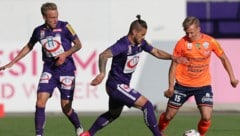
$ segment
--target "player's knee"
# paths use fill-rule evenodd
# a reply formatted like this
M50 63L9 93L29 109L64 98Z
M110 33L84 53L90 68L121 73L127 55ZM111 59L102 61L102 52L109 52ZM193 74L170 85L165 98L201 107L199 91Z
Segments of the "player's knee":
M147 108L150 108L154 110L153 105L150 101L147 100L143 106L142 109L143 110Z
M36 107L43 108L46 106L46 102L42 101L37 101L36 103Z
M113 110L115 111L111 111L109 112L113 119L115 119L119 117L121 113L121 110Z
M201 120L206 121L212 120L211 119L211 113L206 113L208 114L203 114L201 118Z
M174 118L174 115L169 113L164 113L164 120L170 121L171 120Z
M112 114L113 119L115 119L119 117L120 115L120 113L116 113L118 114Z
M66 115L70 115L72 112L72 108L70 107L64 107L63 109L62 107L62 112Z
M211 117L209 116L205 116L201 118L202 121L206 121L206 122L211 120Z
M62 106L62 112L66 115L70 115L72 112L72 108L70 104L65 104L67 105Z

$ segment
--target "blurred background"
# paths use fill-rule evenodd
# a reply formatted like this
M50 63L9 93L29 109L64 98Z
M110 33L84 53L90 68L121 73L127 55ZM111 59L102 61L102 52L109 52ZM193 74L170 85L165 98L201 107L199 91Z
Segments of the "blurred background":
M97 62L99 53L123 36L127 34L131 22L136 19L136 15L140 14L143 20L148 23L148 32L146 38L153 46L171 53L176 43L184 34L182 27L182 22L186 16L195 16L199 18L201 22L202 31L216 38L224 49L230 60L237 78L239 79L240 75L239 53L240 47L240 0L177 0L171 1L149 0L100 0L70 0L66 1L62 0L50 0L58 5L59 15L59 20L68 21L72 26L78 35L83 45L82 49L74 55L77 68L77 74L76 87L73 107L80 112L96 112L103 111L107 109L108 98L104 88L105 82L95 88L89 85L90 81L98 74ZM10 69L0 72L0 115L17 112L35 112L36 91L39 78L42 70L41 49L40 44L36 44L34 50ZM40 10L41 5L47 1L41 0L35 1L29 0L0 0L0 16L1 20L0 31L1 29L0 42L0 66L8 63L29 40L34 28L44 23ZM171 61L159 60L143 52L139 66L135 72L131 86L139 91L151 100L158 110L164 110L167 100L163 95L168 86L168 69ZM215 110L224 111L240 111L239 105L240 103L240 89L231 87L228 76L219 60L212 53L211 67L213 88L214 94ZM57 89L51 99L49 99L46 110L50 112L60 112L59 94ZM190 99L182 110L196 110L194 100Z

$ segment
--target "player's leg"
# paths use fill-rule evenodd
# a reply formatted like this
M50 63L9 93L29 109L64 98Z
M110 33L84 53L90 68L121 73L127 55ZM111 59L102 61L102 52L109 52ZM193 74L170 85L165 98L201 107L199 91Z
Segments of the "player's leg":
M56 84L54 79L53 81L52 74L48 72L43 72L40 79L38 86L37 95L36 107L35 116L35 130L36 136L42 136L43 134L45 123L46 118L45 115L45 108L47 101L51 96L53 91ZM49 78L46 78L47 77Z
M160 133L157 127L157 121L154 113L154 109L152 103L138 92L138 91L134 89L129 87L128 85L122 84L118 84L115 90L110 92L109 95L121 104L123 104L129 107L131 107L133 106L142 110L144 114L144 120L146 124L155 136L159 136L160 134Z
M111 85L107 87L107 92L109 96L108 109L108 111L100 115L95 121L92 125L89 130L81 134L80 136L92 136L98 131L108 125L113 121L119 117L122 112L124 106L124 102L123 100L125 96L121 94L123 93L116 88L118 88L117 85Z
M38 93L37 94L36 108L35 113L35 131L37 132L35 132L37 136L41 136L43 135L43 131L44 129L46 117L45 116L45 107L48 99L50 95L49 93L44 92L40 92Z
M199 109L201 114L201 118L198 124L198 130L201 136L205 136L205 135L210 127L211 125L211 119L212 111L212 107L202 106L200 106Z
M75 129L76 133L77 136L78 136L83 132L83 128L79 120L78 114L76 113L72 107L72 101L68 100L63 100L62 98L61 103L63 113L67 116L67 117L73 125Z
M180 108L172 108L171 106L167 106L167 107L166 111L160 114L159 120L158 127L161 132L164 132L166 128L167 128L170 123L170 121L174 118L177 113L179 109Z
M61 82L58 85L59 91L60 89L61 97L61 105L62 111L67 117L73 125L75 129L76 133L77 136L79 136L83 131L83 129L78 116L77 114L72 107L72 103L74 95L75 82L75 78L74 73L66 73L64 76L60 76L59 81ZM63 75L63 73L61 74Z
M119 117L122 111L123 107L123 105L117 101L110 97L109 100L109 110L106 112L100 115L95 121L88 131L89 135L92 136L98 131L103 128L110 124L112 122Z
M205 136L205 135L210 127L211 125L211 120L213 108L213 95L211 86L204 86L206 87L202 87L196 92L195 97L195 99L198 105L199 110L201 115L201 119L199 121L198 126L198 130L201 136Z
M175 84L174 88L175 90L173 95L169 98L167 107L165 112L161 114L160 114L158 126L159 130L162 132L166 129L172 119L174 118L178 111L181 107L186 101L189 97L193 95L191 92L192 88L183 86L178 84Z
M157 126L157 120L155 115L153 106L151 102L145 97L144 96L140 96L136 101L134 107L139 108L143 111L144 119L145 123L150 130L151 130L154 136L161 136L161 134Z

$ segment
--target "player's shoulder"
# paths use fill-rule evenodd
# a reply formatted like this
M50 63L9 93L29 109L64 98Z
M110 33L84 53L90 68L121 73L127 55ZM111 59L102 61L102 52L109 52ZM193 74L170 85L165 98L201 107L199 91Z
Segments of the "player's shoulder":
M128 36L125 36L121 37L121 38L117 40L116 44L127 45L131 44L128 38L126 37Z
M177 46L175 47L186 45L184 44L188 42L188 37L186 36L182 36L182 37L178 39L175 46Z
M40 32L42 30L46 28L45 24L40 24L42 25L39 25L34 28L34 32L37 33L35 32Z
M59 20L58 23L59 28L60 27L64 27L68 25L69 23L66 21Z
M184 42L188 41L188 37L186 35L181 37L177 40L177 43Z
M218 44L217 40L213 37L207 34L202 33L204 34L202 34L203 40L204 42L215 43L213 44Z
M203 33L202 34L202 38L205 40L211 40L209 41L214 40L215 40L215 38L207 34Z
M131 44L127 37L128 36L124 36L119 39L111 46L110 47L112 51L115 50L116 52L120 52L128 50L128 46Z

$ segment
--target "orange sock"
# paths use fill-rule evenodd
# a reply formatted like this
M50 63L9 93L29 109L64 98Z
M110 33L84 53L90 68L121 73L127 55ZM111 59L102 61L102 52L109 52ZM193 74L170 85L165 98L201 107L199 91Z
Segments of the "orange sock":
M208 121L200 120L198 124L198 130L200 134L200 136L205 136L205 135L209 128L211 124L211 120Z
M169 124L171 122L167 120L165 118L165 113L162 113L159 118L159 121L158 125L160 132L164 131Z

